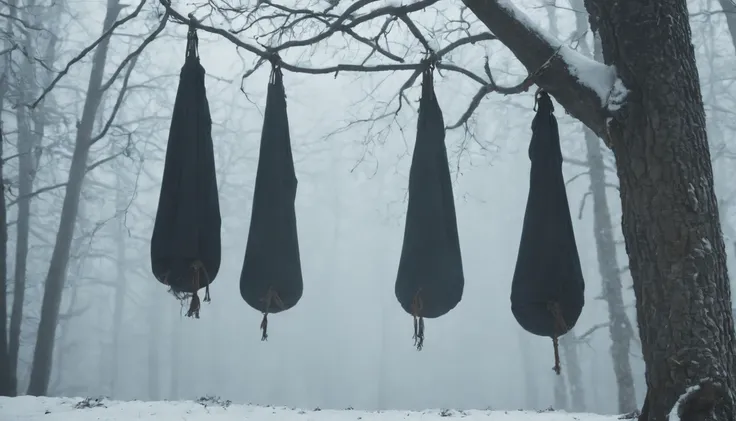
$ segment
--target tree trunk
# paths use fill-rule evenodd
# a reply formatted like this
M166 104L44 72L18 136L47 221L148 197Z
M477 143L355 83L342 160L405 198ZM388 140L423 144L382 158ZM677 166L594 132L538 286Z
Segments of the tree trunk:
M3 159L4 141L2 120L0 116L0 227L0 396L15 396L16 392L16 388L8 350L7 333L7 276L6 271L7 262L6 258L7 252L7 222L5 200L4 192L5 190L3 174ZM0 77L0 110L3 109L5 95L7 84L4 72Z
M58 344L55 348L55 359L54 366L56 367L54 381L50 382L49 391L50 396L63 396L63 391L67 388L64 384L64 375L65 361L70 349L74 346L73 342L69 341L67 334L70 330L69 326L72 322L72 318L68 317L59 320L58 327ZM79 294L79 281L75 281L70 289L70 296L68 310L69 314L73 313L77 306ZM80 279L82 262L72 265L77 266L76 270L71 270L73 278ZM76 387L79 385L75 384L71 387ZM78 259L83 260L84 258Z
M16 395L15 379L12 373L8 349L7 290L7 214L4 194L5 190L3 170L4 158L3 154L4 148L4 138L2 114L0 112L0 189L0 240L0 396L12 396ZM10 65L10 52L2 60L2 72L0 76L0 110L4 109L5 100L8 90L8 77ZM7 49L10 44L6 39L3 47Z
M46 280L36 344L32 365L28 395L43 396L47 391L51 369L54 343L60 305L65 281L70 249L74 231L82 185L84 179L95 117L102 96L101 87L110 38L106 37L97 47L94 54L83 114L78 126L76 140L69 173L65 196L61 212L59 228ZM121 10L117 0L109 0L103 28L103 32L112 26Z
M116 247L116 275L114 293L114 303L111 345L110 384L110 389L111 397L117 397L117 389L118 377L120 374L120 351L125 299L127 291L126 272L126 262L125 219L124 214L127 202L124 192L125 182L122 173L122 168L118 168L116 192L116 225L115 229Z
M18 133L18 190L16 234L16 252L15 257L13 303L11 312L9 346L11 369L17 378L17 368L20 345L21 329L24 311L28 259L32 193L41 152L40 146L43 140L45 129L45 107L43 105L32 111L25 106L17 107L16 114ZM16 82L19 104L29 104L39 88L36 58L31 59L27 56L22 56L22 72ZM51 19L45 20L34 0L25 5L25 18L36 26L52 31L56 28L60 14L54 14ZM56 35L50 34L41 62L46 66L53 66L56 56ZM28 31L24 40L24 49L31 54L40 54L41 45L36 31ZM42 83L50 83L51 71L43 69ZM53 9L59 11L58 6Z
M605 62L616 64L620 78L630 90L624 116L614 119L608 127L612 148L616 157L622 204L622 223L636 298L637 315L645 363L648 393L642 418L651 421L664 421L680 396L690 387L702 383L708 384L687 398L689 404L678 405L682 419L703 419L714 409L718 420L734 419L734 402L728 391L734 388L734 357L736 353L729 283L725 252L713 182L713 174L705 127L705 116L689 26L687 5L684 0L607 2L586 0L592 29L600 34Z
M18 184L18 191L16 235L16 245L13 298L10 320L9 353L12 372L17 374L17 369L26 285L27 265L27 259L29 247L30 213L30 195L33 189L34 169L33 160L34 141L28 109L21 104L16 111L18 130ZM24 57L23 78L17 83L20 94L20 103L25 104L30 97L29 93L33 81L27 79L32 78L32 64L30 59ZM26 44L26 48L31 46L30 40ZM33 51L30 47L27 51Z
M582 371L580 365L577 349L578 344L575 340L574 329L560 338L560 345L565 362L565 369L567 376L571 397L569 409L574 412L586 412L586 407L585 393L583 388Z
M1 382L4 386L0 389L3 389L0 395L13 396L17 396L17 373L15 368L17 359L12 357L12 340L9 340L9 335L12 336L12 319L8 327L7 306L7 211L5 204L5 187L3 182L3 207L2 212L6 222L2 227L5 240L3 244L5 251L2 256L3 264L3 270L2 274L3 280L2 309L5 310L1 313L3 320L2 326L3 336L0 342L2 349L0 351L2 359L0 366L2 366L3 376ZM0 104L4 104L6 97L10 91L10 78L12 63L12 52L6 54L4 58L4 70L2 76L2 96L0 99ZM18 9L16 0L10 0L8 4L9 8L6 31L8 35L3 48L6 49L12 47L11 36L13 33L13 22L17 17ZM14 284L14 290L18 288ZM0 107L1 111L5 107ZM7 378L5 374L7 371Z

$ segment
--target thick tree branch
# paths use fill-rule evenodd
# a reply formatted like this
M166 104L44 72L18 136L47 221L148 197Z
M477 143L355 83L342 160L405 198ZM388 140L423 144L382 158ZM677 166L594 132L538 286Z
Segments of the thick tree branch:
M607 139L606 120L611 114L603 108L602 100L594 90L582 84L560 55L554 55L561 45L546 38L545 34L536 31L534 25L529 25L527 16L511 6L508 0L462 0L471 10L517 58L530 73L541 67L552 56L549 66L536 78L535 83L555 98L566 110L571 115L587 126L601 138Z

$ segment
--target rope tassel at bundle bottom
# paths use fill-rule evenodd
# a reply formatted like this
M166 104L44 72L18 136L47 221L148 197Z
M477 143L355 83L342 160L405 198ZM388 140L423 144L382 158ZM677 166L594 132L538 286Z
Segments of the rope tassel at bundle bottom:
M424 341L424 319L421 315L423 305L422 300L420 295L421 288L416 294L413 300L412 305L414 332L413 338L415 342L414 345L419 351L422 350Z
M266 341L268 338L267 328L268 326L268 321L267 317L270 309L271 301L275 302L276 306L282 311L286 308L285 307L277 292L270 287L266 296L261 301L265 302L265 310L263 313L263 317L260 326L262 333L261 341Z
M560 143L559 131L552 100L546 92L539 90L535 97L535 115L531 125L532 133L528 154L531 163L528 194L517 258L511 288L511 310L517 322L523 329L532 334L552 338L554 349L554 373L561 374L559 344L560 338L573 328L581 315L585 300L585 286L566 190L565 178L562 170L563 158Z
M191 264L190 268L193 270L192 281L193 293L181 293L169 285L168 280L168 274L164 277L163 284L168 286L172 289L170 290L178 300L184 300L191 297L190 306L186 314L186 317L200 318L201 301L206 302L211 302L211 300L209 288L210 280L205 267L202 265L201 261L196 261ZM205 287L205 296L203 300L200 300L197 292L200 288L200 272L201 270L204 274L206 282Z
M559 332L567 332L568 330L560 309L559 303L555 302L550 302L547 306L555 321L555 333L552 338L553 342L554 358L554 365L553 369L557 375L561 375L561 365L559 351L559 338L562 334Z

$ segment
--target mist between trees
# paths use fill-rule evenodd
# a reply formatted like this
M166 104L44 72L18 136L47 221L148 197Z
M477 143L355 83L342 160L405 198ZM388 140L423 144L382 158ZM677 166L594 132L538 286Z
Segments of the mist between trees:
M0 390L2 395L107 396L118 399L189 399L213 393L236 402L324 408L548 408L607 413L633 413L644 406L640 420L662 421L687 387L699 384L709 393L699 410L725 420L734 410L734 336L726 255L736 251L732 185L736 49L736 7L730 0L710 1L525 1L449 0L325 2L176 2L145 0L135 3L1 0L1 79L4 248L5 293L0 294ZM222 267L199 320L183 318L185 309L151 276L149 246L174 98L191 17L195 18L211 113L222 221ZM556 101L568 194L586 285L586 305L575 329L560 339L562 374L555 377L549 340L524 333L510 314L509 294L528 186L528 143L536 87L544 88ZM418 353L410 346L410 321L392 293L399 259L423 61L428 53L438 60L434 86L444 115L466 285L462 302L444 317L427 321L425 349ZM283 69L298 187L296 205L305 293L295 310L271 317L269 342L260 343L260 316L236 295L248 230L270 57L277 52ZM610 66L629 94L618 104L600 96L569 63L567 50ZM685 404L686 416L703 415Z

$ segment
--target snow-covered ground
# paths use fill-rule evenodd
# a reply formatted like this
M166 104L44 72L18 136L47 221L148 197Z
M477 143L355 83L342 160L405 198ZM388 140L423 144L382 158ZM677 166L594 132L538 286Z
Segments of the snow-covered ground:
M322 410L316 409L302 410L290 408L232 404L211 398L203 398L197 401L165 402L144 402L140 401L126 402L77 398L48 398L20 397L16 398L0 398L0 421L122 421L138 420L163 421L359 421L396 421L400 420L447 421L453 418L461 418L465 421L616 421L619 417L547 411L535 412L531 411L429 410L418 412L396 410L392 411L370 412L354 410Z

